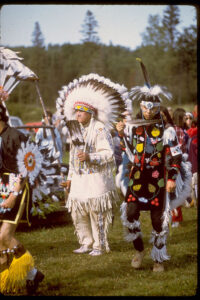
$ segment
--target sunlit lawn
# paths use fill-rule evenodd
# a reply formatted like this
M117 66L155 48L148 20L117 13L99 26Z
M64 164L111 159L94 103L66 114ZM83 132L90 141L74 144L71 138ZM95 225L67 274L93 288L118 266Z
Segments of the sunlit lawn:
M109 237L111 252L102 256L92 257L87 254L75 254L71 252L79 246L74 232L74 228L72 224L59 227L37 229L26 232L18 231L17 236L31 252L35 259L36 266L45 274L45 278L38 289L37 295L52 296L161 296L192 296L196 294L197 286L197 208L183 208L183 224L177 228L172 228L171 234L168 239L168 253L171 257L171 260L165 263L165 272L161 273L153 273L152 270L153 263L150 257L151 246L149 242L151 230L151 225L149 212L141 212L141 221L146 251L146 255L141 270L134 270L130 265L133 254L132 244L124 241L123 236L123 231L118 207L116 210L114 223L109 232Z

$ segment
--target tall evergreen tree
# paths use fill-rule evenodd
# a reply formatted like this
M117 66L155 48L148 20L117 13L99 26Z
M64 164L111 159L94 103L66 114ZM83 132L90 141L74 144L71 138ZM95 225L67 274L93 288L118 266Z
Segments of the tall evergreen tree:
M99 43L100 40L95 29L99 27L98 23L95 18L93 14L90 10L88 10L85 17L84 22L82 25L82 30L80 31L83 35L83 39L81 40L83 43L88 42Z
M40 86L40 90L43 97L45 100L47 97L47 78L46 65L47 67L46 59L47 55L44 42L44 37L40 28L39 22L35 22L34 30L32 34L32 41L33 45L31 59L30 65L39 78ZM40 104L37 97L37 102L39 106ZM32 99L32 94L30 96Z
M161 19L159 15L149 15L148 20L149 25L150 26L146 27L146 32L145 32L141 34L142 38L142 44L145 46L151 45L157 47L163 47L165 44L165 34L163 28L160 24L161 23Z
M168 5L166 9L165 11L164 9L164 14L162 22L166 37L167 40L170 46L170 48L174 49L175 48L175 44L177 40L178 36L178 32L176 28L180 21L179 16L180 18L180 10L178 6L176 5Z
M32 42L34 47L36 47L43 48L44 46L44 38L40 28L39 22L35 22L35 25L34 30L32 34Z

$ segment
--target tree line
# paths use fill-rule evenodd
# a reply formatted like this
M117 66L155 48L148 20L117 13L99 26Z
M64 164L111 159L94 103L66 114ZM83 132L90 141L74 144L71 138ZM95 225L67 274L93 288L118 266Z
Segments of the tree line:
M182 33L177 30L177 26L180 22L179 9L177 5L168 5L163 14L162 18L158 15L150 15L146 30L142 35L142 44L134 50L121 46L105 45L101 43L96 28L99 26L92 12L87 11L82 30L83 38L80 43L76 44L67 43L62 45L54 45L50 44L45 47L44 43L44 39L38 22L35 23L35 28L32 35L33 47L16 47L11 49L15 51L20 51L20 56L24 58L23 63L39 76L39 87L45 103L48 107L55 108L55 102L58 95L58 91L65 85L84 74L97 73L102 76L110 78L113 81L124 85L129 89L134 86L144 84L144 79L136 58L141 58L148 71L150 79L152 85L157 84L167 87L173 96L173 103L180 105L186 103L197 103L197 27L192 25L184 29ZM21 82L15 89L10 96L10 102L17 103L35 103L39 105L38 98L34 84L27 82Z

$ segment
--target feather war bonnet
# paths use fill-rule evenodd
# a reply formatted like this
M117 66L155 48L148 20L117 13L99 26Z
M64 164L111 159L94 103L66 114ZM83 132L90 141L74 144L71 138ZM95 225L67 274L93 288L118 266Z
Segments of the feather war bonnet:
M65 124L67 120L75 120L75 105L78 103L84 104L87 107L91 108L94 114L96 119L102 122L109 130L114 127L114 123L118 121L119 118L126 109L126 101L128 97L128 93L127 88L123 85L118 84L113 82L109 79L94 73L90 73L89 75L84 75L78 79L76 79L72 82L70 82L67 86L63 86L61 91L59 91L59 96L56 101L57 114L60 119L63 119Z

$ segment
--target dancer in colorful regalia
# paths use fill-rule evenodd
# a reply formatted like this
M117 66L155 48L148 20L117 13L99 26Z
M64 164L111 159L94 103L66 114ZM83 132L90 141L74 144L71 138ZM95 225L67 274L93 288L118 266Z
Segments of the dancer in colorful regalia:
M15 231L19 222L23 217L24 210L26 214L25 217L29 221L30 203L30 190L25 178L21 177L18 170L17 159L17 152L22 142L27 142L27 137L15 128L11 128L8 124L8 117L6 114L6 110L4 106L0 104L0 133L1 143L0 150L1 148L0 185L0 258L1 262L0 285L0 291L3 293L8 293L17 292L17 291L25 277L27 280L27 288L29 289L30 284L29 279L33 279L37 274L37 279L31 282L33 286L44 278L42 273L34 268L34 263L33 258L29 252L14 236Z
M30 226L30 214L36 214L44 204L45 196L50 194L55 183L58 179L57 172L56 159L59 153L51 154L51 150L40 142L36 143L32 141L19 131L9 125L9 116L5 103L13 89L22 81L34 81L39 79L29 68L22 64L23 58L18 57L18 53L0 46L0 58L1 62L0 67L0 294L16 294L21 293L23 288L26 287L28 294L33 294L37 289L39 283L43 280L44 276L41 272L34 267L34 261L32 256L22 243L16 239L15 234L19 222L26 221Z
M113 172L115 165L113 143L111 135L109 131L114 128L114 124L122 115L125 110L125 100L128 95L126 88L107 79L97 74L89 74L75 80L67 86L64 86L57 101L57 114L62 118L61 123L63 126L63 133L70 135L70 148L69 171L67 181L62 185L67 187L69 193L66 206L71 214L80 246L81 247L73 251L77 254L89 252L89 255L96 256L110 251L107 235L109 225L112 221L113 215L113 208L119 198L114 181ZM70 121L73 126L69 127Z
M188 187L191 174L190 167L182 161L182 153L179 146L175 130L172 126L165 127L165 123L160 113L160 104L163 97L170 99L171 95L165 89L157 85L151 87L147 81L147 84L141 87L138 86L131 89L130 97L134 101L138 100L140 104L140 113L137 115L138 119L129 124L126 123L126 131L123 130L125 126L123 122L119 122L116 127L121 138L121 142L124 150L128 158L130 167L129 172L129 178L128 183L123 177L127 170L127 161L117 174L116 181L124 194L125 199L121 206L121 216L123 225L127 232L125 238L127 241L132 242L136 251L131 263L133 268L138 269L141 267L145 252L140 223L140 211L150 211L153 230L151 241L153 245L151 256L154 262L153 271L157 272L164 271L164 262L170 259L166 246L169 227L170 209L175 207L183 201L189 192Z
M48 151L45 152L34 143L28 141L26 136L16 129L8 125L8 117L6 113L6 109L4 105L0 104L0 192L0 292L3 294L18 294L26 287L28 294L33 294L44 277L42 273L34 267L34 259L30 253L21 242L16 239L15 234L19 222L24 221L30 223L30 213L32 205L32 194L38 194L44 189L48 190L48 186L45 182L45 175L54 174L54 170L46 160Z

